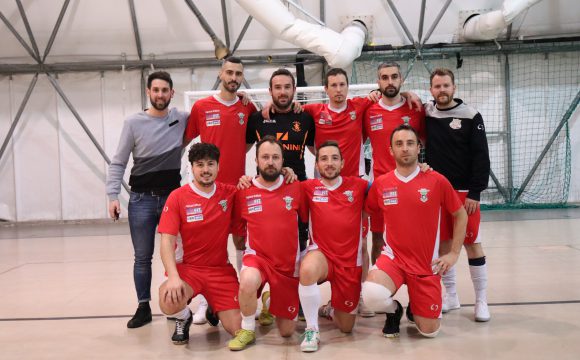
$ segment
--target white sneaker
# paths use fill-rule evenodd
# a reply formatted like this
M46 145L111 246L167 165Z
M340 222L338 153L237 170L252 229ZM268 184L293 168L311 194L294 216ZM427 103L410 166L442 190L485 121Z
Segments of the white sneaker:
M446 293L443 299L442 306L442 313L446 313L452 310L460 309L460 303L457 294L452 294Z
M206 315L206 311L208 307L208 306L207 302L201 302L194 314L193 315L193 323L197 325L201 325L207 323Z
M367 307L364 303L362 297L359 299L358 308L358 313L361 317L365 317L365 318L369 317L373 317L377 314L376 313Z
M478 322L486 322L490 320L491 318L487 303L482 301L476 301L474 309L475 317L475 321Z
M320 341L320 336L318 331L311 329L306 329L304 335L304 339L300 345L302 353L303 352L314 352L318 350L318 346Z

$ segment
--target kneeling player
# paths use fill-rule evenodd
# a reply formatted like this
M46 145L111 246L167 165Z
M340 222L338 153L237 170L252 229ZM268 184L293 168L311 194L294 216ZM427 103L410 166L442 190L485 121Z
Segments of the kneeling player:
M215 182L219 167L219 149L213 144L198 143L193 145L189 152L189 160L192 166L193 182L176 189L169 196L162 214L158 230L161 234L161 256L168 279L161 285L159 291L160 307L164 314L172 316L177 320L172 340L176 344L186 344L189 340L189 328L192 322L192 314L186 303L196 294L202 294L218 317L227 332L233 335L240 327L240 315L237 297L239 288L236 271L228 261L227 252L227 242L236 190L234 186ZM181 233L183 248L183 261L177 265L175 259L175 242L177 233Z

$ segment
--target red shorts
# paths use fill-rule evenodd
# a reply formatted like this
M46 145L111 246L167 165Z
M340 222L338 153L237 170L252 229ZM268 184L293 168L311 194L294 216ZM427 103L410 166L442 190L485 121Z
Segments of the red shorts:
M218 312L233 309L239 309L238 295L239 289L239 285L236 272L232 265L221 266L217 267L191 266L179 262L177 268L180 278L188 284L194 290L194 295L201 294L206 298L209 304L215 312Z
M384 233L385 229L383 215L382 217L382 213L378 216L371 216L370 219L370 228L371 232L376 233Z
M464 240L464 244L469 244L480 243L479 231L481 215L479 206L474 213L468 216L468 220L465 239ZM441 241L447 241L452 239L453 231L453 218L451 214L443 211L441 216L440 237ZM467 198L467 191L459 191L455 190L462 203L465 203L465 199Z
M258 292L258 297L267 282L270 288L270 312L277 317L294 320L298 316L299 302L299 296L298 291L299 279L291 274L285 274L278 271L266 260L258 256L246 254L243 258L243 265L249 267L259 270L262 279L262 283Z
M427 318L436 319L440 317L442 304L441 277L438 275L418 275L406 273L399 265L387 256L382 254L377 260L375 265L381 270L385 272L393 281L398 290L402 284L406 284L408 288L409 300L412 304L413 314Z
M330 282L331 288L331 304L335 309L343 312L350 313L356 310L358 305L361 289L361 285L362 267L358 266L354 267L342 267L334 263L327 258L328 270L328 274L326 280Z

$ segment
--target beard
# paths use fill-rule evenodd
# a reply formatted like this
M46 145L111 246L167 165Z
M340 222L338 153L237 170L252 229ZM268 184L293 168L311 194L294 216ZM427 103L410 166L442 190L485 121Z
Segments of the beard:
M241 85L242 84L235 82L237 81L231 81L227 83L224 81L222 81L222 85L225 90L231 93L236 93L240 87Z
M282 110L284 111L289 109L292 105L292 97L284 98L283 101L287 101L285 104L279 100L281 98L277 97L279 98L272 98L272 101L274 105L275 105L277 109Z
M157 102L150 98L150 102L153 107L154 108L159 111L162 111L166 109L169 105L171 101L171 99L170 98L167 102L160 100L162 101L157 101Z
M327 168L329 169L324 169L320 174L321 177L327 180L333 180L340 176L340 172L335 168Z
M277 180L281 174L281 169L277 169L273 166L269 166L266 168L259 168L259 173L262 178L268 182L273 182Z
M383 95L389 98L393 98L397 96L399 94L400 88L400 87L398 88L394 86L388 86L381 90L381 91Z
M453 100L453 95L445 94L439 94L435 100L437 105L444 106L446 106L450 104Z
M203 173L199 178L195 178L195 181L201 185L204 186L212 186L215 181L215 177L211 176L212 174ZM209 175L209 178L206 178L207 175Z

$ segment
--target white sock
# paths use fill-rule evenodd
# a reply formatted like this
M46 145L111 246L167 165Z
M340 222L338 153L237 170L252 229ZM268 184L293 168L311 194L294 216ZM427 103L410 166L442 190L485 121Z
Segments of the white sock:
M475 296L476 302L479 301L487 303L487 264L477 266L469 266L471 277L475 292Z
M242 313L241 318L242 316L242 323L241 325L242 329L248 330L255 331L255 327L256 327L255 323L255 319L254 315L246 316L245 317Z
M321 303L321 298L320 291L317 284L310 285L306 286L299 284L299 295L304 315L306 320L306 324L307 328L319 331L318 318L318 309Z
M444 285L446 289L447 294L453 295L457 294L456 285L456 273L455 266L453 266L443 275L442 276L442 280Z
M238 273L238 275L241 271L242 266L243 250L236 250L236 266Z
M380 312L393 313L397 310L397 305L392 299L392 294L390 290L383 286L379 284L373 282L365 281L362 286L362 293L364 302L367 307L372 310L376 312Z
M191 313L188 307L186 306L180 311L170 316L174 318L175 318L179 320L187 320L191 315Z

